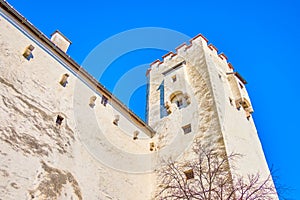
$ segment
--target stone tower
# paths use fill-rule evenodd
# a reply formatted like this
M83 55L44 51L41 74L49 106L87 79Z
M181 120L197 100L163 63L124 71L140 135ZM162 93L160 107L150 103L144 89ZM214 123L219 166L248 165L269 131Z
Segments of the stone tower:
M235 168L230 169L245 177L249 174L260 173L265 177L270 174L251 114L253 110L245 85L247 83L243 77L237 72L235 72L233 66L227 62L227 58L224 53L218 54L217 48L211 44L207 44L208 40L203 35L198 35L190 40L190 45L183 44L176 49L176 53L170 52L164 56L162 61L158 60L152 63L150 68L147 73L148 79L148 100L147 104L148 120L149 125L157 131L161 135L157 142L158 147L163 149L167 147L171 156L180 159L186 159L189 155L190 141L197 140L207 144L212 148L221 149L227 154L234 153L238 153L243 155L241 159L235 164ZM163 156L169 156L162 151Z
M266 177L269 172L251 115L253 111L245 86L246 81L228 64L225 54L217 54L217 49L212 45L207 45L207 41L201 34L190 40L190 45L182 45L177 48L175 53L169 53L163 56L163 61L155 61L147 72L148 82L148 99L147 104L148 124L143 121L130 110L103 86L83 69L66 53L71 42L59 31L55 31L50 39L41 32L5 1L0 0L0 162L0 199L92 199L126 199L130 200L153 199L157 187L155 170L161 166L160 158L189 159L191 146L194 141L204 141L212 147L217 148L226 153L236 152L244 155L234 170L243 175L259 171Z

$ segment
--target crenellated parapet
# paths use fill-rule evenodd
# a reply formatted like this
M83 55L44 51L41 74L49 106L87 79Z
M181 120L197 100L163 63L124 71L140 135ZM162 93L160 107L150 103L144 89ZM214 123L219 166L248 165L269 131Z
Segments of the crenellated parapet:
M198 157L193 150L193 144L207 143L210 149L216 149L223 155L234 152L243 155L236 168L226 164L226 168L232 172L236 172L246 177L251 173L260 170L264 175L269 173L251 115L253 111L245 85L247 81L233 68L226 55L222 53L201 34L194 37L152 63L147 71L147 123L142 120L78 64L66 53L71 42L58 30L49 39L4 0L0 0L0 52L0 92L1 96L0 135L1 148L0 153L0 186L10 182L10 187L1 188L1 199L56 199L64 196L77 199L153 199L160 184L157 180L157 172L171 159L180 162L192 163ZM194 171L184 166L177 171L192 184L194 177ZM56 186L50 188L46 185Z
M154 68L158 68L164 63L169 63L170 60L175 60L178 56L184 55L190 53L189 51L194 51L190 49L195 46L199 46L203 47L206 51L211 52L211 54L217 56L215 57L219 59L219 62L225 64L226 68L225 70L228 72L232 72L235 70L230 62L228 62L228 58L223 51L220 54L218 48L214 45L212 43L208 44L208 39L203 36L202 34L198 34L198 35L189 40L189 43L184 43L175 48L176 53L170 52L162 56L162 60L156 59L158 60L156 60L150 64L150 70ZM148 74L149 70L147 73Z
M159 73L154 74L161 74L166 80L166 75L175 71L179 67L189 62L187 59L191 55L195 56L201 52L202 52L205 59L207 63L215 63L213 68L216 68L213 74L215 73L221 79L222 76L226 78L231 92L230 98L229 96L230 101L235 101L235 106L237 109L244 108L248 119L253 111L248 94L244 86L247 82L239 73L235 71L233 65L229 62L227 57L224 52L219 52L218 48L214 45L212 43L208 43L208 39L201 34L198 35L190 39L188 43L184 43L175 48L175 52L168 52L167 54L163 55L161 60L157 59L151 64L146 74L148 77L152 69L156 69ZM171 83L173 88L177 85ZM168 80L164 83L168 85Z

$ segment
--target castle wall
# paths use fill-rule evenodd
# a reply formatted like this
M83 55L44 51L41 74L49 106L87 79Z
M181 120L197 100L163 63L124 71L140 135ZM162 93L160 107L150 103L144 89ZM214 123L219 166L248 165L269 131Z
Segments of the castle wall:
M234 164L236 168L232 169L232 170L247 177L248 174L256 174L258 171L263 177L267 177L270 173L264 155L260 141L257 134L257 131L250 113L247 113L247 109L245 109L241 106L236 104L236 100L240 96L244 98L250 103L250 99L245 87L246 87L239 79L239 78L231 74L232 70L229 66L225 58L221 59L217 52L207 47L204 49L207 65L210 72L210 76L214 92L214 97L218 113L225 145L227 153L238 153L242 155L238 162ZM234 80L235 84L229 83Z
M150 76L149 115L149 121L151 126L157 131L163 125L165 127L166 133L158 132L162 138L167 137L168 141L172 141L171 134L173 138L182 137L181 141L188 139L208 144L208 148L212 148L223 150L228 155L232 153L236 153L241 154L241 158L236 162L230 162L231 172L242 175L246 178L250 174L260 173L261 178L265 178L270 174L251 114L253 111L248 93L243 82L245 82L240 75L234 72L231 64L228 64L226 56L218 53L217 49L212 45L207 45L207 40L200 35L192 39L190 45L183 44L176 49L176 53L172 53L164 56L162 61L155 61L151 67ZM191 96L191 106L177 110L176 105L171 106L176 110L166 116L159 116L159 91L156 87L163 81L167 83L166 79L170 79L168 76L164 75L164 71L169 71L180 62L185 62L184 66L177 70L173 70L172 73L176 73L185 74L186 79L177 86L171 83L168 84L166 90L173 91L182 90ZM190 121L192 128L191 137L184 135L181 127L188 122L185 121ZM187 146L182 153L180 159L187 160L191 157L189 146ZM178 156L178 152L174 150L169 154ZM168 95L165 95L165 101L168 101ZM164 143L164 139L158 141ZM174 134L175 130L179 130L178 132ZM172 146L174 142L169 142Z
M151 131L140 124L135 122L121 106L110 98L106 106L101 103L102 94L75 73L71 66L67 63L54 52L45 47L45 43L30 33L26 27L6 15L4 10L0 10L0 97L0 187L1 199L151 199L153 173L142 173L144 169L139 170L139 157L149 153L149 144ZM22 54L28 45L33 45L32 58L26 59ZM67 84L63 87L60 83L62 76L67 73L69 75ZM92 108L89 104L91 96L96 96L95 106ZM64 118L60 126L56 124L58 114ZM116 115L120 115L118 126L113 124ZM134 130L139 132L139 139L133 140ZM151 159L145 159L143 165L151 165Z
M205 40L200 37L192 41L194 44L188 47L184 45L177 49L176 54L172 54L165 56L162 62L157 61L152 63L149 75L149 81L150 85L149 90L150 93L148 102L149 110L149 124L156 130L158 135L153 138L158 137L158 146L161 147L159 154L164 159L171 157L185 160L191 157L191 145L196 141L201 141L212 148L224 148L224 144L222 138L218 116L214 106L212 90L210 83L209 71L206 66L206 62L202 46ZM167 115L160 116L161 109L160 96L161 91L158 89L163 81L165 86L164 95L164 102L171 101L170 94L179 91L188 96L189 100L189 105L179 108L175 103L171 103L171 112ZM191 126L191 132L185 134L183 128L190 123ZM175 83L170 80L175 74L179 77ZM164 152L164 147L169 152ZM176 66L182 65L181 68Z
M267 164L252 116L243 107L236 104L235 99L236 96L241 96L245 98L250 102L250 99L244 85L238 78L233 75L227 74L231 72L231 70L228 66L228 64L209 48L205 48L206 59L210 70L211 81L213 84L215 98L223 134L225 146L228 153L234 152L242 155L238 162L234 164L236 168L232 169L232 170L247 177L248 174L255 174L259 172L262 177L267 177L270 173ZM235 81L235 85L231 84L230 81ZM231 98L232 102L229 102Z
M176 49L176 53L170 53L164 56L162 61L157 61L152 64L149 73L148 123L156 132L138 119L113 96L94 81L83 71L74 66L66 54L48 44L43 35L34 34L26 21L21 21L7 14L6 10L0 9L0 16L0 93L1 97L0 106L0 187L1 199L83 199L150 199L154 196L156 184L153 169L158 168L162 159L189 160L192 156L191 145L196 141L229 154L232 152L244 155L231 170L245 176L258 171L265 177L269 172L251 114L252 106L242 78L233 72L232 66L228 65L226 56L222 54L212 45L207 45L207 40L200 35L192 39L190 45L182 45ZM32 54L26 59L23 55L25 49L30 50ZM66 84L60 84L63 77L68 80ZM61 124L57 124L58 116L62 117ZM107 104L103 102L103 97L107 98ZM138 133L137 139L132 138ZM153 147L149 144L153 142Z

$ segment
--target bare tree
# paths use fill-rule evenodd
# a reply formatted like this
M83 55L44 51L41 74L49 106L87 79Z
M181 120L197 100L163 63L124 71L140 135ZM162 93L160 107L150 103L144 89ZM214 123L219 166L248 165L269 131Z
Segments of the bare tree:
M273 183L271 175L263 179L259 174L250 175L246 178L232 173L229 169L229 161L234 161L241 156L237 154L233 154L227 155L222 152L199 146L193 149L197 158L184 163L171 161L171 160L165 162L165 166L157 171L159 184L158 190L156 195L156 199L163 200L169 200L184 199L189 200L193 199L206 200L266 200L277 199L277 193Z

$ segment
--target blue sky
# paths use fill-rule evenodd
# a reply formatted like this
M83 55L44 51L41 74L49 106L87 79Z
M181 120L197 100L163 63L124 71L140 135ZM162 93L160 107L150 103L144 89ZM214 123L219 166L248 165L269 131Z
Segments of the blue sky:
M256 0L250 1L176 1L109 1L87 0L83 2L79 1L68 1L8 0L9 3L38 28L48 36L57 29L64 33L73 43L67 53L80 64L98 44L110 37L126 30L144 27L161 27L177 31L192 37L201 33L222 52L224 52L237 71L239 71L248 82L247 88L250 95L255 112L253 115L269 166L273 165L278 170L277 174L280 178L280 182L294 189L289 196L294 199L300 199L300 187L298 183L300 179L298 161L299 153L298 144L300 140L299 119L300 110L298 105L299 93L298 84L300 69L299 61L300 53L300 2L294 0L276 1L260 1ZM167 51L155 49L141 49L121 56L110 65L100 78L100 82L106 86L109 90L113 90L114 86L124 73L137 66L147 64L164 55ZM144 118L145 94L145 87L141 86L131 97L129 105L138 115ZM101 61L93 66L87 66L88 71L95 76ZM174 42L174 48L181 44ZM144 78L144 74L139 75Z

